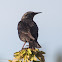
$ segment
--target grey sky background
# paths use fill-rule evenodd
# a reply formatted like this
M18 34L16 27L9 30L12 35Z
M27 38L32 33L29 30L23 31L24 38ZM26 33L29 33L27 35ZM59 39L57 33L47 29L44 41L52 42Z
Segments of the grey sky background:
M13 54L18 51L21 50L22 47L24 43L21 41L20 40L18 36L17 25L19 21L20 21L23 14L28 11L40 12L44 12L40 14L39 14L34 17L34 20L37 24L39 28L39 34L38 41L42 47L40 50L42 50L46 52L45 57L46 62L55 62L54 60L57 53L62 51L62 0L0 0L0 62L4 62L9 62L7 61L6 60L7 59L8 61L8 59L12 59L13 58ZM5 59L5 60L5 61L4 60L2 61L2 59Z

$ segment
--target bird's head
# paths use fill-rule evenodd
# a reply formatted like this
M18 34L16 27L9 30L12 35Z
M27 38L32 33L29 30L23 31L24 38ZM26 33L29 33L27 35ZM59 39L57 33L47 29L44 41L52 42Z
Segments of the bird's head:
M36 12L28 11L30 12L26 12L22 17L22 19L29 19L27 18L33 19L33 18L36 14L43 13L41 12Z

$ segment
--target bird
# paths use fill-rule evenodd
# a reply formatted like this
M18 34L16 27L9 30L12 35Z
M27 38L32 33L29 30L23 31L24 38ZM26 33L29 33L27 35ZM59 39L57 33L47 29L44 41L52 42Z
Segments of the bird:
M29 48L41 48L41 47L37 40L38 38L38 27L36 23L35 23L33 19L36 14L43 13L41 12L37 12L29 11L25 13L22 17L18 24L18 28L16 29L18 29L18 33L20 40L24 42L24 44L22 48L23 48L27 41L29 44Z

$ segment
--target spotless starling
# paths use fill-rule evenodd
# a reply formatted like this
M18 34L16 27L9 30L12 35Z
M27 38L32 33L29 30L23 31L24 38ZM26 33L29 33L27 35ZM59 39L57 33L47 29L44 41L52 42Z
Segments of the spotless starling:
M37 14L41 13L43 12L35 12L30 11L26 12L22 17L21 20L18 24L18 33L20 40L23 40L21 41L25 42L22 48L23 48L26 42L30 43L29 44L29 48L41 48L41 47L38 42L37 40L38 38L38 28L37 24L33 21L34 16Z

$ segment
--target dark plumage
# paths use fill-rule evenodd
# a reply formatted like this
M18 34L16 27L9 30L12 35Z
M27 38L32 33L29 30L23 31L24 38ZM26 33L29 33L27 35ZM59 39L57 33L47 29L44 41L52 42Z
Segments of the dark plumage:
M38 35L38 28L37 24L33 21L33 17L37 14L42 12L34 12L28 11L30 12L26 12L22 17L21 20L18 24L18 33L20 40L21 40L26 43L27 42L29 42L29 47L32 48L36 48L34 47L39 48L41 47L37 41Z

